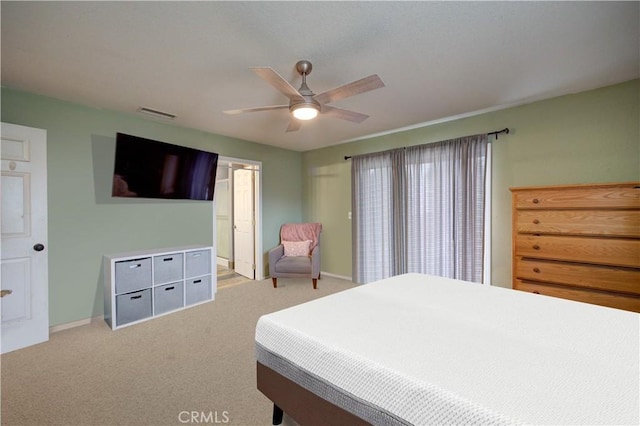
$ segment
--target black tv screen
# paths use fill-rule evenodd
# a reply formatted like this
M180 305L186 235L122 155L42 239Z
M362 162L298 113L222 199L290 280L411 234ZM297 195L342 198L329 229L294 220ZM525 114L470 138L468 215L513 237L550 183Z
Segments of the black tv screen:
M117 132L112 197L132 197L174 199L213 200L218 158L218 154L129 135Z

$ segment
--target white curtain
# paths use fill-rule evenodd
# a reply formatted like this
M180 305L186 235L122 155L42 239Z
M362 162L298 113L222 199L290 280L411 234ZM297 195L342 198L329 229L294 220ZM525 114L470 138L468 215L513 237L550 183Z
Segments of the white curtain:
M488 139L486 133L442 142L352 157L353 277L355 282L365 283L408 272L417 272L479 282L483 280L484 215L486 162Z

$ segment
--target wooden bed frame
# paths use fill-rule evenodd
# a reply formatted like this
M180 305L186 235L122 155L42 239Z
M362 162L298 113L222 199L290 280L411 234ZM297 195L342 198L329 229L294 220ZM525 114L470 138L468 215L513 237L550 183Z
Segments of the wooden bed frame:
M371 424L349 412L325 400L266 366L257 361L257 388L274 403L273 414L273 425L281 425L284 411L299 424L320 425L339 425L352 426L369 425Z

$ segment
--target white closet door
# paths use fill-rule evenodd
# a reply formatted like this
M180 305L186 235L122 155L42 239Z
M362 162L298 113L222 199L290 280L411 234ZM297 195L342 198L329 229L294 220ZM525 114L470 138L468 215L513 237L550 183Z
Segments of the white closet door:
M1 287L2 293L0 314L1 318L1 333L0 352L4 353L49 340L48 295L47 198L46 131L12 124L1 123L1 189L2 193L1 218Z

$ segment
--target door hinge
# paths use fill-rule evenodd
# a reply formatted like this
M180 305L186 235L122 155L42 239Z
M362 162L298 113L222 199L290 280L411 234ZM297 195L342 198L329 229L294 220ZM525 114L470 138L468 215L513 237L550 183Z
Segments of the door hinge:
M256 264L254 264L256 263L252 264L252 269L255 270L256 268Z

